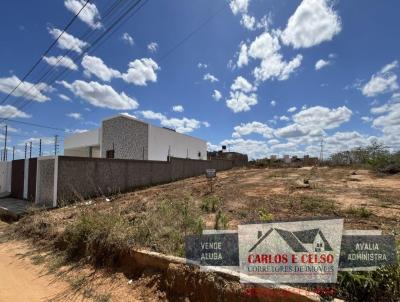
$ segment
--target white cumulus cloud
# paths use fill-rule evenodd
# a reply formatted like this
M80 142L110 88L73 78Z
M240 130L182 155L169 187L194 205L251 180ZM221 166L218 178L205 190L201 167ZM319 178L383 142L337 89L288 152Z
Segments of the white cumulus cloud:
M32 116L22 111L11 105L0 105L0 117L3 118L29 118Z
M112 87L108 85L104 85L93 81L87 82L80 80L75 80L72 84L65 81L58 82L77 96L86 101L94 106L103 108L107 108L117 110L129 110L138 108L138 103L135 99L128 96L123 92L121 93L116 92Z
M216 82L219 81L218 78L217 78L213 75L209 73L208 73L203 76L203 80L212 82Z
M109 81L113 78L122 76L121 75L121 73L117 70L110 68L104 63L102 59L94 56L85 55L83 58L81 63L84 69L84 71L85 75L89 76L93 75L99 78L104 81Z
M254 121L250 123L243 123L238 126L234 126L234 131L232 135L233 138L240 138L238 137L249 135L254 133L259 134L266 138L272 138L274 130L267 125L263 123L255 121Z
M82 8L86 1L82 0L65 0L64 3L65 7L69 10L76 15L77 14L79 13L78 18L85 23L90 27L93 29L97 29L102 27L101 21L100 20L101 18L98 10L95 4L90 2L86 4L85 8L83 10ZM78 12L81 11L80 13Z
M65 31L62 35L62 31L59 29L55 28L48 28L48 30L51 36L56 40L59 36L60 37L57 43L57 46L61 49L71 50L76 52L80 54L83 52L84 48L88 46L89 45L88 43L81 40L66 32Z
M292 73L296 71L301 64L303 58L302 55L297 55L289 61L285 61L281 53L279 52L281 48L278 35L278 32L268 33L270 32L264 32L253 41L248 48L247 55L243 50L242 54L243 44L241 48L241 53L242 57L238 66L243 66L245 62L248 62L248 57L261 60L260 66L257 67L252 71L257 81L265 81L270 79L287 80Z
M140 86L147 86L147 82L157 82L157 72L160 68L154 60L150 58L143 58L141 59L137 59L129 63L129 68L126 73L123 74L122 77L126 82L134 84Z
M312 127L324 129L332 129L338 127L345 122L349 121L352 115L352 111L345 106L337 107L339 108L331 109L326 107L318 106L314 106L299 112L293 116L293 121L298 124L303 125L308 125Z
M240 50L237 62L237 65L240 69L240 67L245 66L247 65L249 61L248 54L248 48L246 44L244 43L242 43L240 47Z
M315 70L319 70L331 64L331 62L327 60L321 59L317 61L315 65Z
M285 45L291 45L295 48L308 48L330 40L341 31L342 27L340 18L335 10L332 8L330 0L303 0L294 13L289 19L286 27L283 31L281 37L282 40Z
M373 75L369 81L361 88L362 94L368 97L374 97L378 95L394 91L400 88L397 81L397 75L392 71L398 67L398 61L396 60L391 63L386 65L380 71Z
M184 111L184 107L181 105L176 105L172 107L172 110L175 112L182 112Z
M78 67L70 57L66 56L49 56L51 57L44 56L43 59L45 62L52 66L58 66L67 68L72 70L76 70L79 68Z
M219 101L222 97L222 95L220 91L216 90L215 91L214 89L213 94L212 96L215 101Z
M231 90L236 91L234 90L238 90L248 93L256 90L256 87L254 86L243 77L242 76L238 76L235 80L233 84L231 86Z
M243 14L241 19L240 22L246 29L251 30L255 30L256 28L256 21L255 17L251 16L247 14Z
M250 0L231 0L229 4L233 14L235 15L239 14L243 14L247 13Z
M70 97L66 96L68 95L63 94L59 94L59 96L62 100L67 101L71 101Z
M18 84L19 86L12 94L13 96L18 97L22 97L29 100L34 100L40 102L45 102L51 99L42 93L52 90L47 84L43 83L34 84L29 82L25 81L20 84L20 80L17 76L13 75L14 76L4 78L0 78L0 91L8 95Z
M256 105L258 103L257 99L257 95L255 93L247 94L243 92L238 90L239 91L231 91L230 93L230 97L226 102L227 107L231 109L234 113L242 112L250 110L252 106Z
M148 44L147 47L150 52L154 52L153 53L157 51L159 46L158 47L158 43L154 42L152 42Z
M122 34L122 40L126 42L128 44L132 46L134 45L134 41L133 37L128 33L126 32Z
M71 112L73 113L68 113L67 116L72 118L78 120L82 119L82 115L81 113Z
M152 110L145 110L147 111L142 111L140 112L143 117L147 119L158 120L162 126L174 129L178 132L183 133L193 132L192 131L201 127L202 122L199 121L195 119L187 118L185 117L181 119L175 118L167 118L164 114L151 111Z

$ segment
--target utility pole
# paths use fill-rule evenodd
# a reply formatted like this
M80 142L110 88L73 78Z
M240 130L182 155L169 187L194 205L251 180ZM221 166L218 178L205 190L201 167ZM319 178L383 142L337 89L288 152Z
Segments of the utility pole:
M58 135L55 135L54 146L54 154L57 155L58 147Z
M13 146L13 154L12 158L14 161L15 157L15 146Z
M42 155L42 139L40 139L39 142L39 157L43 156Z
M31 140L30 145L29 158L31 158L32 154L32 142Z
M323 153L324 141L322 136L320 144L320 161L322 164L323 160L323 155L324 157Z
M25 160L27 156L27 144L25 141Z
M7 130L8 126L6 124L5 126L5 137L4 144L3 159L5 162L7 159L7 153L6 155L7 151L6 153L7 147L7 140L8 130L7 132L8 128Z

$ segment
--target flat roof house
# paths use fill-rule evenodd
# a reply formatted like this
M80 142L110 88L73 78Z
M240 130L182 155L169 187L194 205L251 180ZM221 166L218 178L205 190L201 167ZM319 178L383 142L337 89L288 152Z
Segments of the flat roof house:
M184 134L178 133L173 130L156 126L134 118L124 115L119 115L103 120L101 128L95 130L74 134L66 137L64 144L64 155L71 156L126 159L149 160L155 160L166 161L169 156L183 158L207 160L207 145L206 141Z

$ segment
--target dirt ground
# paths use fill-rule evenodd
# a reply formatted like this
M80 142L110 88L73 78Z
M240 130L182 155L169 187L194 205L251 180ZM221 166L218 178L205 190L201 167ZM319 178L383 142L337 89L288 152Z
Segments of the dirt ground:
M197 229L197 223L201 223L201 229L236 229L238 224L304 218L327 217L344 217L346 229L380 229L386 234L394 234L398 241L400 232L400 175L385 176L377 175L370 171L341 168L301 168L272 169L242 168L217 173L217 177L212 184L203 176L197 177L122 194L79 201L61 208L48 211L35 210L27 217L12 225L13 230L19 230L25 237L34 238L35 252L18 243L7 241L0 244L0 301L24 301L24 295L19 300L7 295L22 295L31 291L33 296L28 301L73 301L167 301L166 295L160 288L160 276L149 274L130 280L124 274L95 269L86 263L75 267L57 266L57 258L49 253L49 247L54 246L60 236L69 225L73 225L81 217L85 217L91 213L107 213L122 220L135 229L134 246L164 253L182 256L184 248L184 236ZM19 280L25 280L30 285L22 292ZM117 235L125 230L126 223L116 231ZM2 230L9 234L9 227ZM187 228L189 223L196 228ZM15 257L16 253L26 257ZM43 269L51 274L41 273ZM40 251L42 245L47 248Z
M202 220L206 229L214 229L218 211L204 211L204 204L210 196L217 198L217 207L228 221L223 228L236 229L238 224L243 223L273 220L282 220L311 217L344 217L346 229L381 229L385 232L396 235L400 234L400 175L382 176L367 170L356 170L347 168L305 167L301 168L269 169L243 168L219 172L211 188L205 176L201 176L123 194L119 194L108 198L103 197L80 202L49 212L46 217L60 230L73 221L82 210L94 210L102 212L114 211L130 222L134 221L142 213L148 212L160 203L167 200L173 205L178 201L188 199L193 214Z
M69 301L90 302L124 301L133 302L154 302L165 301L163 293L158 291L154 286L157 282L157 276L145 277L134 280L129 280L121 273L110 273L103 270L96 270L89 266L79 265L75 266L59 266L57 262L58 259L47 250L43 252L29 242L22 241L6 240L0 235L1 240L0 247L0 302L8 302L12 301L19 302L65 302ZM0 221L0 233L6 228L6 224Z

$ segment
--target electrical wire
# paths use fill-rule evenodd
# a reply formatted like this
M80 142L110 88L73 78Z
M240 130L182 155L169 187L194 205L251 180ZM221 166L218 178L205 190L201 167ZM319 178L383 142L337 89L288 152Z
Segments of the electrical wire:
M46 56L58 41L61 37L72 24L76 19L89 2L91 0L86 0L85 4L82 7L74 16L64 28L58 37L53 41L42 55L33 65L23 77L20 81L3 99L0 103L0 105L5 103L10 96L16 91L25 80L41 62L44 56Z

